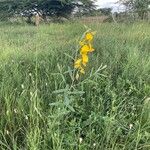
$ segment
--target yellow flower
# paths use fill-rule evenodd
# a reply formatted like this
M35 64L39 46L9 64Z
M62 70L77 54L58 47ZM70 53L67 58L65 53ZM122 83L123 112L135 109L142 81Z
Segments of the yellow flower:
M76 69L80 68L81 66L82 59L79 59L75 61L74 66Z
M91 41L93 40L93 35L90 31L89 33L86 33L85 38L86 40Z
M90 48L87 44L81 47L81 52L80 50L81 54L87 54L89 52Z
M87 54L83 54L82 57L82 63L85 67L88 62L88 55Z
M83 54L87 54L89 52L93 52L94 50L94 49L91 44L90 42L89 44L87 44L82 47L81 48L80 54L82 55Z
M76 76L77 81L79 78L79 76L78 72L82 73L80 74L85 74L85 68L89 60L88 56L88 52L89 53L94 51L94 48L92 46L92 41L94 37L95 32L87 32L81 41L79 42L80 46L80 54L79 58L75 61L74 65L74 69L75 68L78 70Z

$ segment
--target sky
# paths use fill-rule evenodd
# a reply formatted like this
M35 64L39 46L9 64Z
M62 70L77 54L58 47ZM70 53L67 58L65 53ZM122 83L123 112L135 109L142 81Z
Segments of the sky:
M119 0L97 0L96 5L98 5L99 8L112 8L112 11L115 12L123 11L124 10L124 6L120 5L121 4L115 3Z

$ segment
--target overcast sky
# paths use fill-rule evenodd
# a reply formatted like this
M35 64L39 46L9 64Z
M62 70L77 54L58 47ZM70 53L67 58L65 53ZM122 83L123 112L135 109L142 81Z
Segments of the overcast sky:
M125 7L119 4L117 4L115 3L119 0L97 0L96 5L97 3L98 7L103 8L112 8L113 10L113 12L119 11L123 11L124 8Z

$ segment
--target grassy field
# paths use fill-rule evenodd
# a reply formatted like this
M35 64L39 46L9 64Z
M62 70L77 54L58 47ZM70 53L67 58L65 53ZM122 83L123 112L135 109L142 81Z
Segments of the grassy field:
M95 50L89 57L89 62L86 69L86 74L81 77L78 81L73 82L73 59L77 50L78 42L82 35L86 30L83 24L79 23L71 23L43 25L37 27L25 25L13 25L0 23L0 122L0 149L3 150L150 150L150 54L150 27L148 23L120 24L107 23L101 24L88 24L88 27L97 32L93 43Z

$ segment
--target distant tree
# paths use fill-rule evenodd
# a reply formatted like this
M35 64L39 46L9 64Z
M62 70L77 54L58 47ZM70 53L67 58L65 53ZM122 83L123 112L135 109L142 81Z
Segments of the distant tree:
M11 17L15 15L26 15L24 16L28 17L29 23L30 21L30 19L34 11L35 12L37 10L37 6L38 0L37 1L35 0L1 0L0 3L0 10L1 18L7 18Z
M81 15L91 16L96 9L96 4L95 6L94 1L90 0L81 0L80 3L77 3L75 4L78 9L78 13Z
M6 0L0 0L0 19L5 19L13 15L11 8L12 4L12 1L7 1L6 3Z
M112 8L101 8L97 10L100 11L102 15L110 16L112 13L111 14Z
M147 13L149 5L150 5L150 0L122 0L118 1L120 2L126 6L129 10L132 10L138 13L139 16L142 20L144 17L145 13Z

